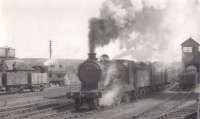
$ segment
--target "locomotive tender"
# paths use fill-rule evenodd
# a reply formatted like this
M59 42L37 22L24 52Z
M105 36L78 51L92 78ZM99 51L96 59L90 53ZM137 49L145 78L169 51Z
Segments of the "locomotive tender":
M155 71L156 65L151 63L136 63L132 61L124 60L119 60L105 61L101 62L97 61L95 53L89 53L89 58L81 64L80 65L78 71L78 76L81 83L81 86L70 84L70 88L68 93L67 91L67 97L72 98L75 102L75 109L78 110L82 105L86 104L90 107L92 108L96 108L99 104L99 100L106 91L107 89L108 91L111 86L112 88L112 79L117 79L121 82L118 84L123 84L123 88L124 92L122 96L121 97L120 102L123 101L130 101L134 99L136 99L148 94L153 91L157 91L165 86L167 82L167 73L164 66L160 67L159 71ZM107 78L111 81L109 85L105 85L105 80L106 82ZM114 67L115 65L114 70L108 71L113 65Z

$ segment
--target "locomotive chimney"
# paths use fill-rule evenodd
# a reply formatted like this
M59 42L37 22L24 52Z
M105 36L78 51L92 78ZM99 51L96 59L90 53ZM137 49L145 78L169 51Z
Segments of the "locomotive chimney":
M96 60L97 60L96 55L96 53L90 53L88 54L89 58L89 59Z

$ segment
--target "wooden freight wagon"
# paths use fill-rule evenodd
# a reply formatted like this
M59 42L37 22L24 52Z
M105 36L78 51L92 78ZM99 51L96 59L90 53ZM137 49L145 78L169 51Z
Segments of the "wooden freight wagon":
M41 73L37 71L21 71L17 70L19 71L10 71L3 73L2 71L0 74L0 87L1 91L6 91L7 93L11 93L22 92L26 90L35 91L42 91L46 86L47 88L48 84L47 73Z
M47 73L33 72L30 74L32 76L29 78L32 78L28 80L30 80L29 85L31 85L32 89L32 91L34 91L38 89L41 91L48 85L48 80Z
M28 78L27 72L22 71L18 71L16 72L7 72L7 85L12 86L16 86L21 85L21 86L29 84L28 83L27 77Z
M137 90L137 95L138 97L142 97L148 93L150 92L151 86L151 66L147 64L143 64L143 63L141 64L137 64L136 68L136 72L135 74L136 80L135 78L136 82Z
M163 64L157 63L153 63L152 66L152 90L157 91L161 89L165 89L164 88L167 83L167 78L168 80L167 73L165 66L161 65Z

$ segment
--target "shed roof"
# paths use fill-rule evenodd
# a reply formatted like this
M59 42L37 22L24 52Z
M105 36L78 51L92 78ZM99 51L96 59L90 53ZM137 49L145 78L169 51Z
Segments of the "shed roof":
M199 46L200 44L192 38L191 37L185 41L180 45L182 46Z

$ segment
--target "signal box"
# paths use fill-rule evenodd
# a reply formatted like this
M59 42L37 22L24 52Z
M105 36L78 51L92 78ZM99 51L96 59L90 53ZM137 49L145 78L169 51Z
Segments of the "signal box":
M185 67L186 68L191 65L195 66L198 70L199 65L198 67L199 63L199 46L200 44L193 39L191 38L187 39L186 41L181 44L182 48L182 61Z

